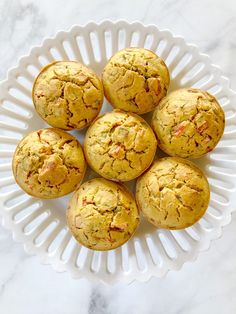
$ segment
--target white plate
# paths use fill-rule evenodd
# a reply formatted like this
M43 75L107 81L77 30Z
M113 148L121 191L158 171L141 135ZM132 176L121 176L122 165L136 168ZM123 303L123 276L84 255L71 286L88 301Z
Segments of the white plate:
M139 23L129 24L123 21L115 23L107 21L100 24L90 23L82 27L76 26L67 32L59 32L55 38L45 39L41 46L32 48L28 56L21 58L17 67L9 71L7 80L0 85L0 209L4 226L12 231L15 240L22 242L26 251L40 256L43 263L51 264L56 271L69 271L74 278L86 277L92 279L97 279L109 283L120 281L130 282L135 279L145 281L152 276L163 277L168 270L179 269L187 261L192 261L198 256L199 252L208 248L211 240L220 237L222 227L230 222L231 214L235 207L236 195L236 163L235 159L236 149L236 108L233 104L236 100L236 95L229 87L229 82L227 78L223 77L219 68L213 65L207 55L200 54L196 46L186 44L183 38L175 37L168 31L160 31L154 26L144 26ZM11 169L11 160L13 152L19 140L29 132L47 126L34 111L31 99L31 90L34 78L44 65L54 60L63 60L67 59L81 61L100 73L110 56L118 50L130 46L146 47L158 53L166 62L169 68L171 76L171 90L186 86L193 86L207 90L217 97L226 114L226 126L224 136L216 149L205 157L196 161L207 175L211 186L211 200L210 205L204 217L192 227L181 231L157 230L144 220L134 237L126 244L115 250L107 252L94 252L77 244L71 236L66 226L65 217L65 210L69 196L55 200L38 200L27 195L15 184ZM82 141L85 132L72 132ZM102 111L112 110L106 102ZM87 178L93 177L93 173L88 171Z

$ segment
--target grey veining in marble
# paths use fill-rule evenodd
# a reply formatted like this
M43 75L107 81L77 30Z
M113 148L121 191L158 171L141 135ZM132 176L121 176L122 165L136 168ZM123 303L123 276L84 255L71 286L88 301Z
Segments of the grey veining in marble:
M112 287L91 283L84 279L76 281L70 278L67 273L58 274L49 266L41 265L37 257L27 255L24 251L22 245L13 241L9 232L0 227L0 314L7 314L128 314L236 314L236 217L234 213L231 225L225 227L222 238L213 242L209 251L201 254L196 262L186 264L180 272L171 272L163 279L152 278L148 283L142 283L136 282L129 285L118 284ZM91 20L100 21L107 18L112 20L123 19L130 21L139 20L146 24L155 24L160 28L169 28L175 35L181 35L189 42L197 44L201 51L210 55L214 63L220 65L225 73L231 80L231 87L236 90L236 68L235 64L236 46L236 2L232 0L201 0L197 1L177 0L121 0L117 1L107 0L61 0L55 1L43 0L39 1L25 0L0 0L0 80L5 78L8 69L16 64L19 57L29 52L31 46L40 44L43 38L47 36L52 36L59 30L68 29L74 24L84 24Z

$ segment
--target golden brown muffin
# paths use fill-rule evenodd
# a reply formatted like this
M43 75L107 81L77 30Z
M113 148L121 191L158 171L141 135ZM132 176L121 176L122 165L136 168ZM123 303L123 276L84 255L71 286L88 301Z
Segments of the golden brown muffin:
M157 160L145 174L138 179L136 190L136 198L138 205L146 219L157 227L169 229L182 229L191 226L203 216L208 206L210 197L210 191L208 182L205 176L202 172L196 165L189 161L181 158L173 157L168 157Z
M117 248L129 240L135 231L139 223L139 214L133 195L122 185L101 178L97 178L84 183L74 194L70 201L67 213L67 223L75 239L83 245L94 250L109 250Z
M155 155L157 143L154 133L146 121L137 115L115 110L100 117L91 125L87 132L84 145L86 158L90 166L98 173L102 176L108 179L112 179L118 181L128 181L137 177L149 167Z
M225 119L223 110L215 98L207 92L191 88L177 90L171 93L164 98L154 112L153 115L152 125L157 137L159 146L163 151L172 156L176 156L186 158L198 158L214 149L224 132Z
M84 128L92 122L98 114L101 108L103 101L103 88L100 80L98 77L92 70L77 62L67 61L56 61L44 67L37 77L34 83L32 94L33 101L37 112L51 126L67 130Z
M110 59L103 72L102 78L105 96L112 105L116 108L139 114L143 114L152 111L158 105L160 100L166 95L170 83L170 79L168 69L164 61L153 52L143 48L127 48L118 52Z
M15 152L12 163L14 176L16 181L25 192L35 197L49 199L59 197L74 191L83 178L86 168L85 158L84 157L82 148L78 140L71 135L61 130L52 128L48 129L42 129L31 133L22 139L18 145Z

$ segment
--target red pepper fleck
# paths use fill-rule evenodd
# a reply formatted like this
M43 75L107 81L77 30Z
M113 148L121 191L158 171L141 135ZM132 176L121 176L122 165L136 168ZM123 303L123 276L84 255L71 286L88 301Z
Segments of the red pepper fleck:
M208 147L207 150L207 152L210 152L214 149L209 147Z
M145 132L143 129L140 129L138 132L139 137L140 136L143 136Z
M201 125L197 127L197 129L200 134L202 134L204 130L206 130L208 127L208 122L206 121L204 121Z
M180 124L176 126L173 128L173 135L177 137L183 134L185 127L185 126Z
M82 203L83 206L91 204L96 204L92 201L90 201L86 199L88 198L83 198Z
M205 142L209 142L211 139L208 135L205 139Z

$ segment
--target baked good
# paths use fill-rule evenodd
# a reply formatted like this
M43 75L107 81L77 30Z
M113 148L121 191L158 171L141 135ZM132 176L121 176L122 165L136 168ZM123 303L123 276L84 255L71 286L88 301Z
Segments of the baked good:
M102 79L105 95L108 100L115 108L139 114L143 114L151 111L158 105L160 100L166 95L170 83L170 79L168 69L163 60L152 51L142 48L126 48L116 53L109 61L105 67L102 75Z
M77 62L69 61L56 61L44 67L35 80L32 93L32 96L36 111L49 125L66 130L77 129L83 128L89 125L99 113L103 102L103 88L100 80L98 77L92 70Z
M12 163L14 176L16 181L25 192L35 197L49 199L59 197L74 191L81 181L84 175L86 168L85 160L82 148L78 140L71 135L61 130L51 128L49 129L40 129L29 134L21 140L16 149Z
M144 119L134 114L124 112L116 110L115 111L109 112L100 117L91 125L86 134L84 147L86 158L89 164L97 173L106 178L118 181L128 181L137 177L149 167L155 155L157 145L155 135L151 128Z
M164 98L156 109L153 114L152 124L158 140L158 144L161 149L169 155L187 158L196 158L200 157L214 149L224 132L225 119L223 110L215 98L207 92L191 88L177 90L171 93Z
M143 214L147 220L157 227L169 229L182 229L190 226L199 220L204 214L208 206L210 195L210 191L208 182L205 176L202 172L196 165L189 161L181 158L173 157L166 157L156 161L146 173L138 179L136 190L136 197L137 203Z
M114 249L120 246L130 239L139 224L139 213L134 199L131 193L122 185L101 178L98 178L88 181L81 185L71 198L67 212L67 223L73 235L78 242L87 247L94 250L109 250Z

